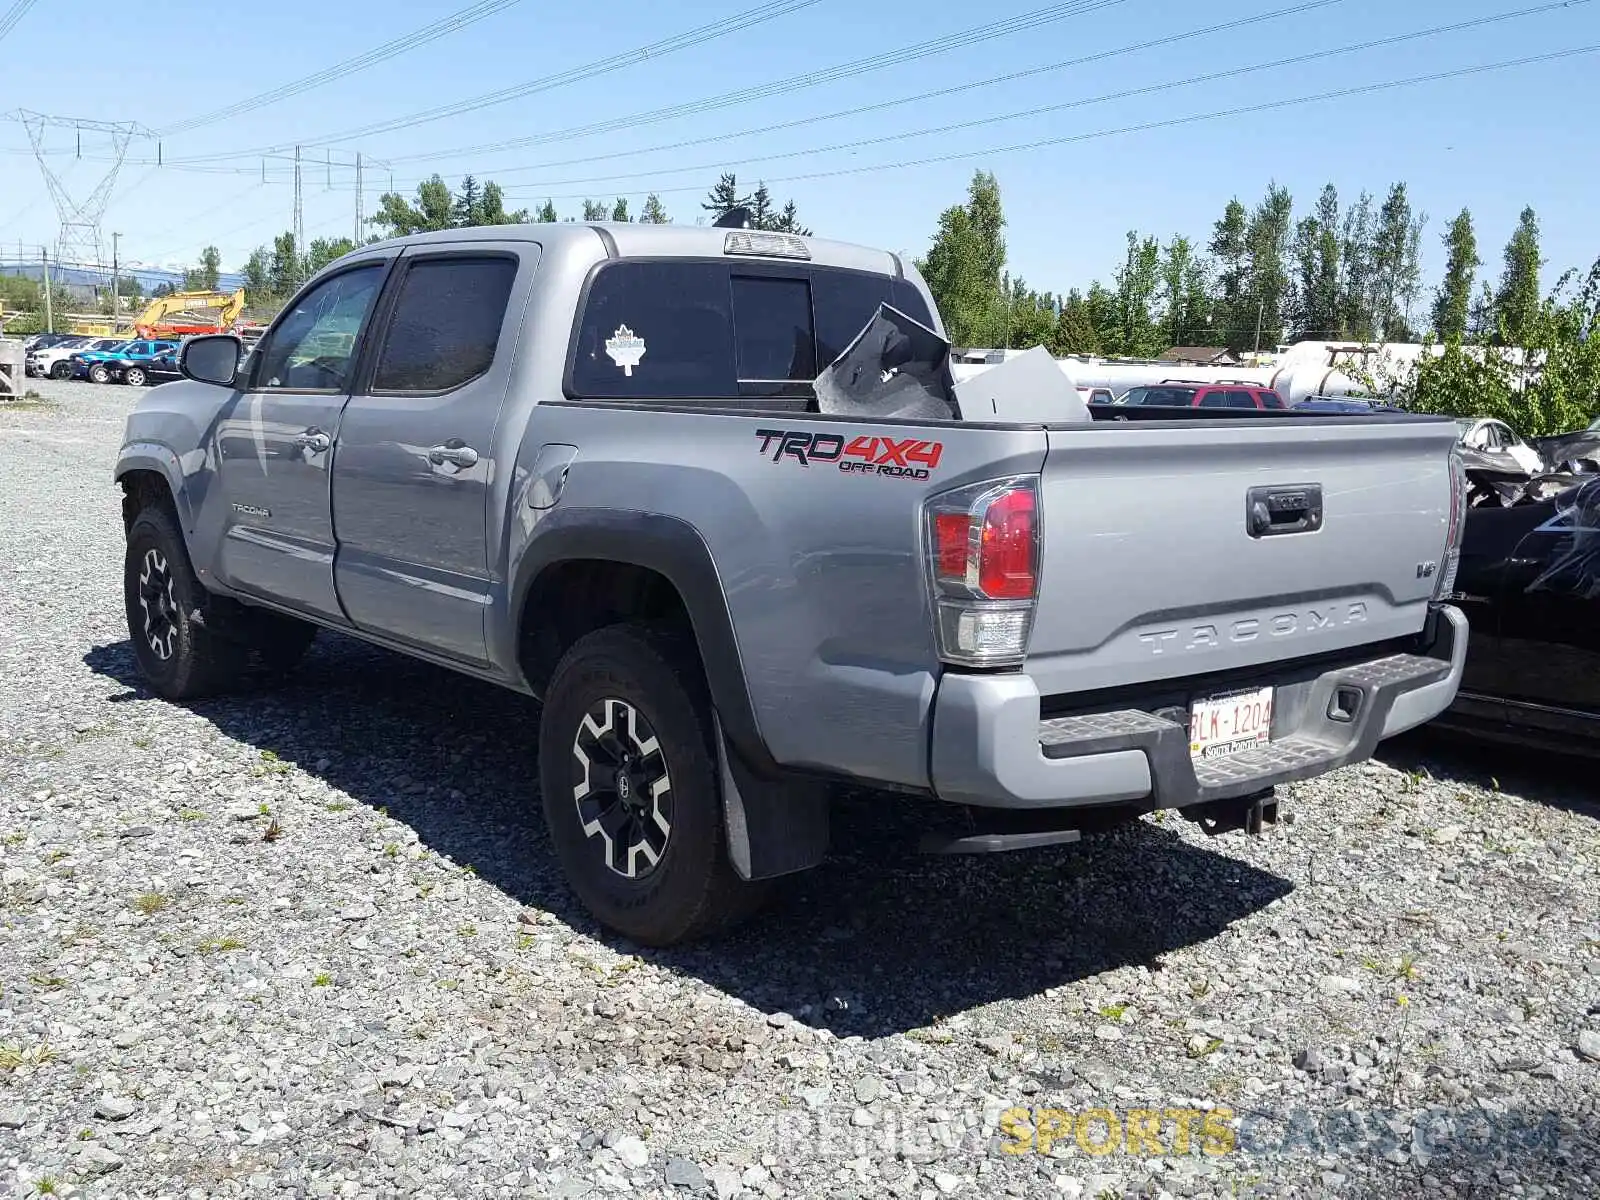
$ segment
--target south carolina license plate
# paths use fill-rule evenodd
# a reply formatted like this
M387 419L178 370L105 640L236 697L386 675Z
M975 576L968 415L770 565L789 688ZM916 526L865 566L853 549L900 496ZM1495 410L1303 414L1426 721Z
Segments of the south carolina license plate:
M1269 742L1271 729L1274 689L1268 688L1197 701L1192 704L1190 726L1191 756L1197 758L1216 758L1236 753Z

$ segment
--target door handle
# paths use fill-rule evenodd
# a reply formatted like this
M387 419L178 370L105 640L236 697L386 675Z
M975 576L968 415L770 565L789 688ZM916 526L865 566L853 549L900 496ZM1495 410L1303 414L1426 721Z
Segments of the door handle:
M427 456L432 465L441 466L448 462L460 468L467 468L477 464L479 457L478 452L460 439L451 439L444 444L431 448Z
M331 439L329 435L319 429L311 428L296 436L293 442L297 447L308 450L313 453L324 453L331 447Z

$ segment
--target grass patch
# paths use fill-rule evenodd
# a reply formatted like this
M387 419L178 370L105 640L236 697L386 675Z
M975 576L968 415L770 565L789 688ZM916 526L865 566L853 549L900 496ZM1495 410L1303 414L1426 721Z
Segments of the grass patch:
M180 811L179 816L180 820L187 822L195 822L207 820L209 815L203 811L191 809L185 809Z
M133 906L144 915L150 916L166 909L170 903L167 897L159 893L144 893L134 897Z
M246 948L246 942L231 936L225 936L218 938L206 939L198 944L197 951L202 954L237 951Z
M327 811L333 813L341 813L349 810L352 806L350 802L346 801L333 801L324 805Z
M316 974L313 978L311 987L324 987L331 986L333 982L333 977L330 973L323 971Z
M1097 1010L1101 1016L1109 1020L1120 1022L1128 1008L1127 1004L1117 1003L1102 1006Z
M0 1071L11 1071L26 1066L39 1066L54 1060L58 1056L45 1042L33 1047L23 1047L17 1044L8 1044L0 1045Z

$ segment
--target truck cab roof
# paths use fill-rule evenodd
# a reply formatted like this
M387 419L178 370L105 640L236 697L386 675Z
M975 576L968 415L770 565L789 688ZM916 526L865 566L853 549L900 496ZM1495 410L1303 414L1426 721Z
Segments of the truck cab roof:
M564 222L556 223L526 223L458 228L402 236L359 248L351 257L391 248L449 243L507 241L539 242L551 254L574 248L590 254L597 237L610 257L750 258L755 261L802 261L819 266L866 271L904 278L913 273L901 255L860 245L810 236L784 234L780 237L803 247L807 257L729 251L739 237L760 236L764 231L701 226L620 222Z

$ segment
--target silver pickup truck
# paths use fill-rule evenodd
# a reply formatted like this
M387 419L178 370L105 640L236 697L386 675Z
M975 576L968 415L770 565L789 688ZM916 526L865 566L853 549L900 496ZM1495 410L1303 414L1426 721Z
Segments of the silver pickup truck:
M671 944L723 926L753 909L769 879L818 864L828 849L830 785L841 781L935 800L925 850L982 851L1043 845L1155 809L1178 808L1215 829L1260 825L1274 786L1368 757L1379 741L1437 715L1454 697L1465 653L1465 623L1449 599L1465 501L1450 420L1184 409L1110 420L1103 405L1062 423L1008 423L961 411L946 357L910 371L903 339L881 339L878 360L849 369L856 407L818 399L886 315L943 346L940 317L916 270L897 255L828 241L723 228L535 223L448 231L371 244L328 266L287 305L242 369L234 338L195 337L181 349L182 379L151 390L130 415L115 472L124 496L126 618L141 669L157 694L181 700L226 686L252 656L286 670L325 627L541 698L538 784L550 839L574 890L602 923L644 944ZM935 416L884 416L873 395L905 384L946 405Z

